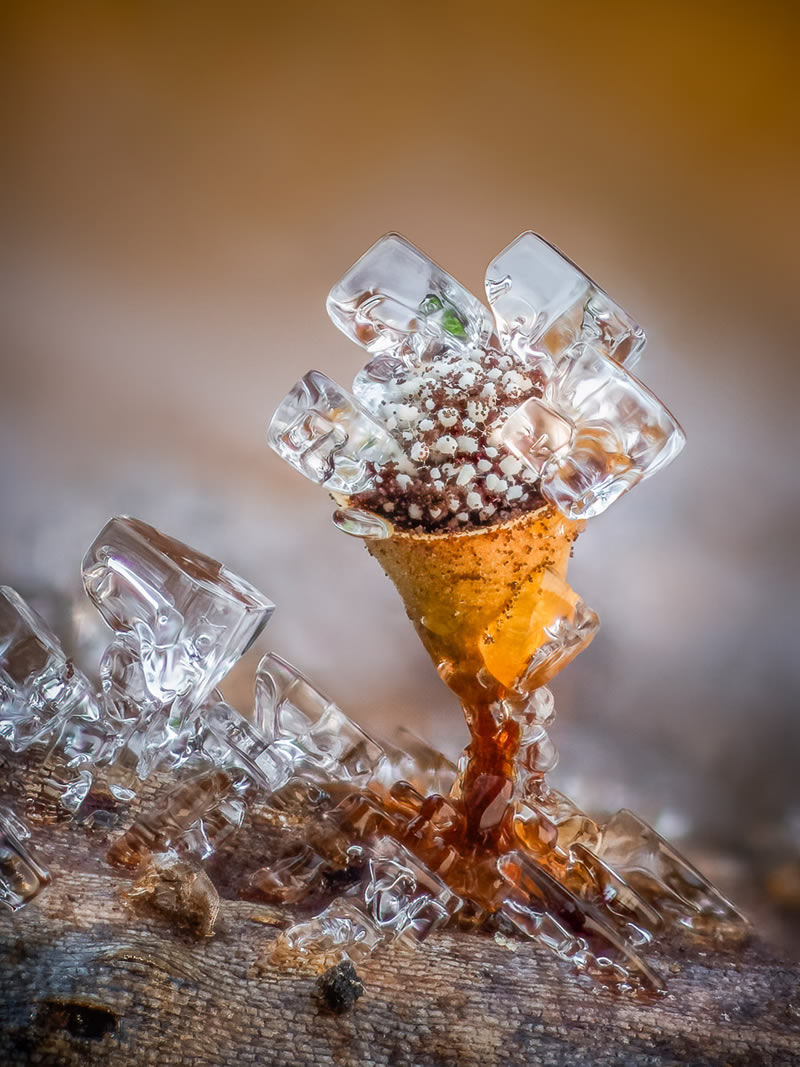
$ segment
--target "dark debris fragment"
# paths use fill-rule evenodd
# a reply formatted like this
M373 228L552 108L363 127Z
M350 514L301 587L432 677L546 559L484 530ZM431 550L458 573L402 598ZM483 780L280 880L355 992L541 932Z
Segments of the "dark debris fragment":
M351 1009L358 998L362 996L365 990L364 984L350 961L346 960L333 966L323 973L318 980L317 987L320 998L327 1009L337 1014L341 1014Z

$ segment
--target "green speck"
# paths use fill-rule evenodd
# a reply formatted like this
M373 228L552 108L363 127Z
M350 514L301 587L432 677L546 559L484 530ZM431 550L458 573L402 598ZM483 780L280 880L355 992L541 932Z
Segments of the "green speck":
M442 318L442 325L445 330L452 335L458 337L466 337L466 325L464 321L457 311L453 307L449 307L444 310Z
M425 315L429 315L441 310L443 306L443 304L440 298L434 294L429 294L424 299L420 305L419 311Z

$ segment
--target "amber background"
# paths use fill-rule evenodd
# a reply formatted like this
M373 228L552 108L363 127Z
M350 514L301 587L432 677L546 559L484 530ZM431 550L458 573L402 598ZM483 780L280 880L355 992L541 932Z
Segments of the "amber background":
M361 357L325 318L326 290L365 247L388 228L406 233L479 294L488 259L522 229L535 228L567 251L643 322L651 339L639 372L684 422L690 442L678 462L595 521L578 547L571 580L604 621L593 647L556 684L561 784L594 809L630 804L670 832L716 849L720 878L745 873L752 900L792 914L792 867L800 848L797 602L798 179L796 5L506 3L490 8L441 2L432 5L22 4L2 5L2 162L0 185L0 578L47 599L51 590L74 592L81 553L110 513L133 513L223 559L274 597L279 608L262 642L298 663L369 728L409 723L455 754L465 738L459 710L426 662L392 589L360 546L332 529L325 495L281 464L264 443L267 416L294 380L313 365L348 383ZM230 692L246 706L250 675L241 669Z

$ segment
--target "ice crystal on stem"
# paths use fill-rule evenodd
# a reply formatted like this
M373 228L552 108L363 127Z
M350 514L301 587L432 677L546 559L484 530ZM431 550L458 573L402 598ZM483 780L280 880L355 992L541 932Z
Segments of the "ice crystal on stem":
M196 909L201 934L213 930L217 877L250 898L305 911L274 941L274 959L306 959L317 967L356 962L391 942L415 946L447 924L516 932L550 951L570 967L620 991L651 994L664 984L645 958L649 944L669 931L741 931L746 924L731 903L649 826L627 810L597 821L546 782L558 756L549 734L555 707L546 683L593 639L599 619L565 580L572 547L585 522L673 459L684 439L670 413L629 371L645 343L642 328L580 269L534 234L523 234L495 259L486 278L491 311L420 251L395 234L379 240L330 292L332 320L369 356L348 391L315 370L305 376L277 408L268 441L283 459L335 497L334 525L364 542L395 583L419 636L464 711L472 739L457 765L403 728L387 742L373 737L296 667L269 651L256 669L253 704L246 714L225 701L216 687L269 621L273 604L222 564L136 519L118 516L105 526L86 553L82 573L89 598L113 632L94 682L75 668L48 627L12 589L0 588L0 759L24 764L28 782L57 803L60 817L112 827L101 798L111 796L125 820L107 852L110 863L141 872L137 892L176 916ZM0 901L14 909L30 903L50 877L31 847L29 830L11 811L0 807ZM2 791L20 812L39 803L18 791L14 779ZM159 787L146 802L139 786L147 778Z

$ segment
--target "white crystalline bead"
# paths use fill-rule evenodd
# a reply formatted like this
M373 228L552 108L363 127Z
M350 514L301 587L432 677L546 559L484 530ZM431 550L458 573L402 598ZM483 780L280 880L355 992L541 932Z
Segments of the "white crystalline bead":
M311 371L299 381L281 403L272 418L268 432L268 442L277 454L306 477L334 492L353 494L369 488L373 482L367 464L384 464L390 461L400 462L404 456L401 447L380 422L376 421L357 399L321 372Z
M128 634L135 641L150 698L167 704L180 696L186 708L199 705L260 633L275 607L262 593L218 562L140 521L124 516L110 520L91 545L83 561L84 588L108 624L119 634Z
M326 304L333 323L351 339L375 356L384 354L409 367L421 362L432 346L443 346L467 353L474 347L483 348L494 330L492 318L485 306L426 255L399 235L390 233L378 240L356 263L331 290Z
M544 239L529 231L520 235L493 260L486 273L486 293L497 323L498 333L505 347L547 374L559 363L574 343L592 341L605 354L630 367L637 361L645 343L645 335L640 326L575 264Z

